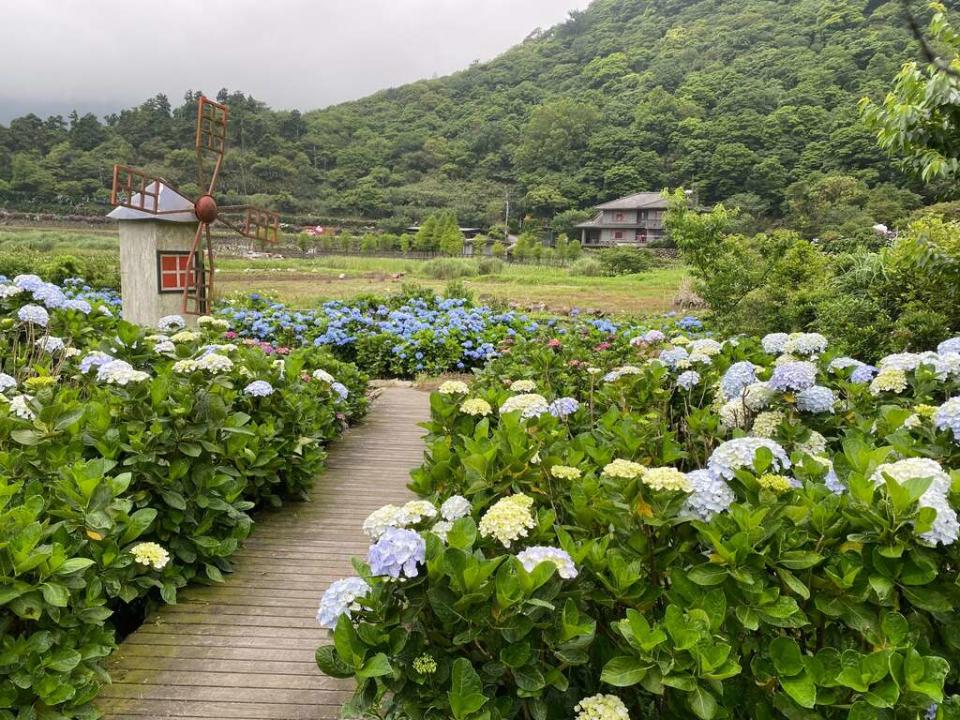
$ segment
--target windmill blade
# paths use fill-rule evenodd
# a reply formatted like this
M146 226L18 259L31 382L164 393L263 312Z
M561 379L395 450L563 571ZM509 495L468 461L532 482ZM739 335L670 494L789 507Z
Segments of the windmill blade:
M279 243L279 213L252 205L223 206L218 209L218 220L243 236L253 239L274 244ZM235 221L224 217L224 214L239 214L243 212L243 220Z
M110 203L119 208L126 208L151 215L181 215L193 213L193 202L181 194L166 181L161 178L149 175L142 170L119 164L114 166Z
M204 159L206 155L213 154L216 158L211 177L206 194L212 195L214 190L225 152L228 110L227 106L210 100L201 95L198 101L197 116L197 124L195 141L197 160L197 182L201 192L204 187Z

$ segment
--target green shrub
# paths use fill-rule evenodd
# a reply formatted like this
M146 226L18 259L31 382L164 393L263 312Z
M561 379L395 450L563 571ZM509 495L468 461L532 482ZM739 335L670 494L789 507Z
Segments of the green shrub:
M601 261L591 255L587 255L579 258L569 266L569 274L590 277L597 277L603 275L605 270L604 266Z
M473 276L477 274L478 270L476 263L466 259L456 258L436 258L424 263L421 268L422 273L426 276L433 279L444 280Z
M481 257L477 262L477 266L478 274L483 275L499 275L504 270L504 262L500 259L496 257Z
M604 274L614 276L643 273L651 269L655 263L655 259L652 254L647 251L624 247L601 250L600 255L600 261L604 269Z
M9 320L29 297L24 294L1 300L0 369L14 376L18 386L1 399L13 411L0 413L0 614L0 717L93 717L88 704L106 678L103 661L115 646L114 615L129 616L146 602L176 602L177 590L195 579L216 583L232 568L230 557L252 528L251 510L306 496L325 460L324 444L341 431L344 421L365 411L364 377L318 349L294 351L278 362L259 347L222 347L222 364L217 371L191 367L207 344L222 342L222 329L211 323L194 335L179 336L173 350L159 350L144 330L95 311L86 316L81 310L52 310L49 330L39 339L58 337L80 354L43 351L35 345L38 327ZM105 351L145 372L122 383L98 378L97 367L83 373L82 359L91 350ZM159 544L169 560L150 567L139 563L135 549L142 542ZM328 368L350 391L342 400L333 385L310 374L316 368ZM254 379L267 380L273 391L257 397L244 390Z

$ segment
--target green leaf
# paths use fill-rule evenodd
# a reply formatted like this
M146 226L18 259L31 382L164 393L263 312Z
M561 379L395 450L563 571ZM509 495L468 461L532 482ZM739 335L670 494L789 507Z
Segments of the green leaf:
M727 569L719 565L709 564L694 566L687 574L687 578L698 585L705 586L712 586L722 583L728 576Z
M616 687L628 687L639 683L643 678L650 664L645 663L636 657L628 656L620 656L612 659L605 664L600 677L601 681Z
M688 699L691 710L702 720L711 720L716 714L717 706L717 702L711 693L703 688L699 686L693 690Z
M475 542L477 534L477 527L475 521L470 517L465 517L457 520L448 532L447 537L447 542L448 546L466 551L469 551L473 546Z
M66 587L60 584L47 582L49 583L43 583L40 587L44 600L51 605L58 607L66 607L69 599L69 593Z
M789 637L781 636L776 638L770 643L769 652L772 661L780 678L795 676L803 670L803 660L800 648L796 641Z
M87 558L75 557L77 558L70 558L58 567L54 574L59 575L67 575L75 573L85 569L94 564L94 560Z
M809 709L814 707L816 703L817 691L816 685L810 674L805 670L801 673L790 678L780 677L780 682L786 693L798 704L802 707Z
M364 662L362 667L356 673L356 677L362 679L383 676L392 673L392 668L388 658L384 653L378 653L373 656Z
M476 712L486 704L487 700L482 691L483 687L479 676L468 659L464 658L459 658L453 662L451 676L451 688L448 694L452 713L456 720L463 720L471 714Z
M341 661L334 645L325 645L318 648L315 654L316 662L320 670L325 674L331 677L338 678L347 678L355 676L353 668Z

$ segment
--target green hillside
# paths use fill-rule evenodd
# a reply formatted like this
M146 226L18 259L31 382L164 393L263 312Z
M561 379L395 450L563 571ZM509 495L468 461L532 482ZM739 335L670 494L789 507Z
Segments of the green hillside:
M334 107L307 112L275 112L241 93L220 92L231 108L231 145L221 187L231 200L249 199L274 206L289 216L368 219L399 227L439 208L453 208L464 223L488 225L502 218L507 195L514 213L546 218L626 193L682 184L696 187L704 202L730 198L757 213L777 217L822 174L854 175L881 196L914 199L883 185L909 186L858 121L856 103L862 95L882 96L901 64L917 51L895 0L596 0L586 11L575 13L564 23L532 36L496 59L444 78L417 82ZM0 205L25 206L102 195L113 161L126 161L185 184L194 175L192 149L193 97L189 92L183 105L173 108L163 95L99 122L93 116L43 119L29 115L0 128Z

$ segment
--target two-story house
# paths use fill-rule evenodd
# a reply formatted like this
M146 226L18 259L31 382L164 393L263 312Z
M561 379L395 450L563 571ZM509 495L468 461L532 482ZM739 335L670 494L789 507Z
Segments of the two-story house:
M592 220L576 225L581 232L581 246L588 247L645 246L664 237L664 217L668 207L668 200L658 192L642 192L595 206L597 214Z

